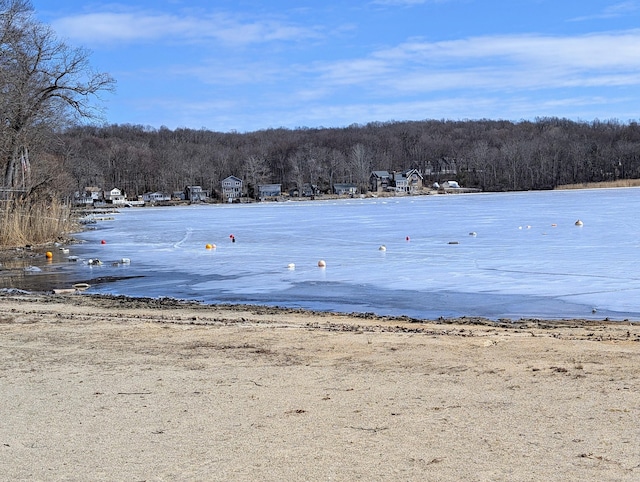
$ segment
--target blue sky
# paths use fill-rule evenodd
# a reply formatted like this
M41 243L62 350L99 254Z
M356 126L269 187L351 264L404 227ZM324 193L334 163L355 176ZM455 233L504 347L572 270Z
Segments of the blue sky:
M640 110L640 0L366 0L362 1L138 0L99 2L91 0L31 0L38 18L49 25L70 45L91 49L91 64L96 70L110 73L117 81L116 93L104 95L105 123L245 132L269 128L342 127L356 123L434 119L501 119L515 121L551 116L583 121L615 119L625 122L638 119Z

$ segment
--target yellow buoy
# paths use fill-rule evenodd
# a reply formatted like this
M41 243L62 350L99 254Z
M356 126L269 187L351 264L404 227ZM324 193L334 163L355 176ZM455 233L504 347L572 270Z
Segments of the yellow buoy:
M206 244L205 248L209 250L213 249L214 245L210 244Z
M52 259L53 257L53 253L51 251L47 251L46 254L46 258L48 259Z
M318 261L318 267L324 268L325 266L326 268L326 262L322 259Z

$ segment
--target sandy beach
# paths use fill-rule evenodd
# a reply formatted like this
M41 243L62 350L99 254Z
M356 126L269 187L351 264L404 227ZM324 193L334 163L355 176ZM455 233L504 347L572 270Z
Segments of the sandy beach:
M207 306L177 301L94 296L5 293L0 296L0 406L0 480L148 480L276 480L587 481L634 481L640 479L640 362L640 326L636 323L574 320L498 322L469 318L427 321L243 306Z

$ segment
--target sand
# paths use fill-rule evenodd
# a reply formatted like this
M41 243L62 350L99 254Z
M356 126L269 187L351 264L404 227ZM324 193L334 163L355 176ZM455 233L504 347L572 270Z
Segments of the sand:
M531 320L500 323L471 319L425 321L243 306L209 306L171 301L82 295L6 294L0 295L0 480L132 481L183 480L485 481L640 481L640 325L633 323Z

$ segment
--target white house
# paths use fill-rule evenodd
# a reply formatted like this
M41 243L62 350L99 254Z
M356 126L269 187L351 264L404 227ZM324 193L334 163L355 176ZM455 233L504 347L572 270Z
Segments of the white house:
M104 192L104 198L107 203L116 204L124 204L126 200L126 197L119 188L113 188L112 190Z

